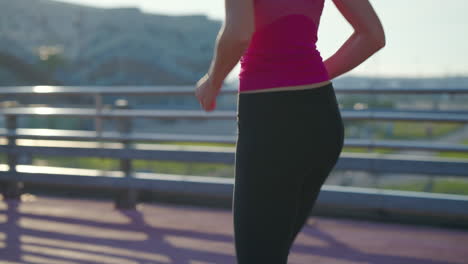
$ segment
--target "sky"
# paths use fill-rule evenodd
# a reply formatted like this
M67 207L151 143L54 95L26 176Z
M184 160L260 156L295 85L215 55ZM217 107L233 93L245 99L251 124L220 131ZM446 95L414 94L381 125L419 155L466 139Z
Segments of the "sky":
M344 75L352 76L391 77L391 76L416 77L446 76L463 75L468 76L468 15L468 0L370 0L383 25L386 36L386 46L354 69ZM98 0L55 0L55 1L75 3L98 7L139 7L144 13L151 13L171 15L205 14L211 19L223 21L225 13L224 6L225 0ZM352 27L339 12L331 0L325 0L325 5L319 29L317 47L324 60L336 52L352 33ZM236 78L239 70L239 63L228 76L228 80Z

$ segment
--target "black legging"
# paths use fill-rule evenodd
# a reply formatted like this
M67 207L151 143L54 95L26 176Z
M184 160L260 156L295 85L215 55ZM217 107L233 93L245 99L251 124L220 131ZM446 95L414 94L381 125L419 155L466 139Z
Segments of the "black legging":
M305 224L324 182L337 161L342 150L344 137L344 127L332 83L320 87L296 90L238 94L237 125L238 130L235 161L235 183L233 193L233 212L235 247L238 264L286 264L290 249L297 235Z

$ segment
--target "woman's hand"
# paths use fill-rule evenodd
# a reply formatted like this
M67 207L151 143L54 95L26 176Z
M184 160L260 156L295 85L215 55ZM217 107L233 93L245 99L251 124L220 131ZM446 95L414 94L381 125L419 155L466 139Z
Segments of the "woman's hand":
M219 93L220 89L220 87L216 87L212 82L208 74L206 74L197 82L196 87L195 94L200 104L205 111L213 111L216 107L216 98Z

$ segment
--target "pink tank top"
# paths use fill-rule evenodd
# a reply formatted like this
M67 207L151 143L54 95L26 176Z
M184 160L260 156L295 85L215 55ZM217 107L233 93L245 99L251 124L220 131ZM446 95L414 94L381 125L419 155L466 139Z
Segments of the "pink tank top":
M239 92L277 87L310 84L329 80L329 76L320 53L316 47L318 29L325 0L254 0L255 30L248 48L240 59L241 69L239 75Z

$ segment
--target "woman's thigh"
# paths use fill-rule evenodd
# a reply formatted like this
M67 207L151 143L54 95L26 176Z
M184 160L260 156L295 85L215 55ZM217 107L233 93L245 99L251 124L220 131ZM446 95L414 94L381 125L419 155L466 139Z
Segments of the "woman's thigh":
M265 139L253 143L239 136L236 149L236 170L233 200L233 212L236 250L239 264L254 263L286 263L290 237L293 230L303 178L299 169L294 166L287 157L286 153L282 153L269 146L258 146L267 143Z

